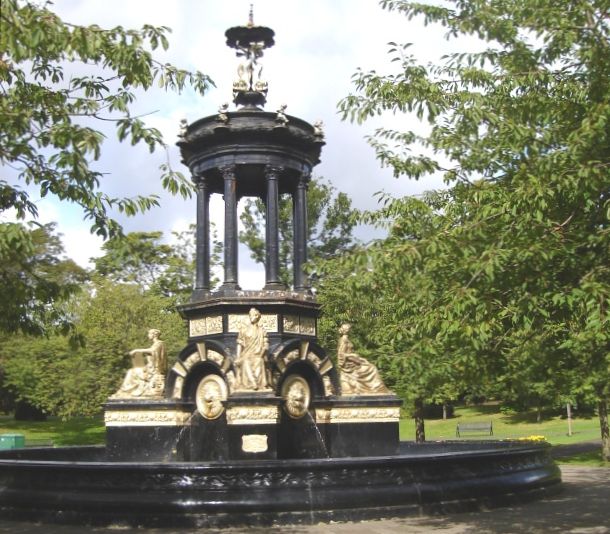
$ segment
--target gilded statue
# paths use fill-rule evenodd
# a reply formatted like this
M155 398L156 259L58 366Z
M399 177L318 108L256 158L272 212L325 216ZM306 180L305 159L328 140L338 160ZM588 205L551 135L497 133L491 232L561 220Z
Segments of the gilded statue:
M337 352L342 394L346 395L355 395L390 394L391 392L385 385L376 367L367 360L354 352L354 348L348 336L351 329L351 324L343 324L339 329L339 340Z
M167 356L165 344L160 338L160 330L151 328L148 332L148 338L153 342L149 348L132 349L129 353L132 358L132 367L127 371L120 389L110 398L126 398L155 397L162 396L164 388L167 369Z
M251 308L248 315L248 322L243 324L239 330L237 340L237 350L235 362L237 389L251 391L268 390L269 388L265 363L265 358L269 345L267 334L265 330L259 323L261 318L261 314L259 310L255 308Z

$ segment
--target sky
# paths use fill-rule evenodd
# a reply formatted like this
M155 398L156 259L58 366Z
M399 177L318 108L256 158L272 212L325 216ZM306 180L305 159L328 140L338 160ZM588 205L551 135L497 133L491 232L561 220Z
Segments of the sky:
M327 178L338 191L346 192L358 209L374 209L377 204L374 194L381 190L396 196L411 195L442 186L440 179L416 183L405 178L395 179L389 169L382 169L365 137L373 133L376 127L389 124L398 128L411 128L415 119L407 116L381 118L359 125L342 121L337 112L337 103L354 90L350 79L357 69L391 72L388 41L413 43L411 50L422 62L437 61L441 55L455 51L455 41L445 41L443 28L424 26L421 20L409 20L402 15L385 11L373 0L255 0L254 5L254 22L275 30L275 46L267 50L262 58L263 76L270 85L265 111L276 111L281 104L287 104L287 113L311 122L323 120L326 144L323 148L320 163L314 170L314 176ZM179 95L158 89L138 95L134 110L145 115L146 124L160 129L169 146L172 165L187 174L175 145L180 120L184 118L190 123L202 117L215 114L222 103L229 102L233 111L231 88L238 64L234 51L226 46L224 32L228 27L247 24L250 0L55 0L52 9L67 22L86 25L95 23L104 28L120 25L126 28L138 28L145 24L170 26L170 49L158 55L159 59L190 70L199 70L209 75L217 85L203 97L189 90ZM132 218L117 217L127 232L162 230L168 237L172 231L183 230L195 221L195 200L169 195L161 188L158 167L166 157L160 152L151 155L146 148L119 143L114 133L109 130L102 157L94 166L105 173L101 188L112 195L157 194L161 196L161 207ZM89 232L89 227L78 207L45 199L38 202L42 222L57 221L68 256L83 265L100 253L101 240ZM259 289L264 283L264 267L249 260L248 252L242 245L239 252L239 276L242 289ZM223 205L220 197L214 195L211 206L212 218L222 234ZM358 229L358 237L365 241L373 235L370 229Z

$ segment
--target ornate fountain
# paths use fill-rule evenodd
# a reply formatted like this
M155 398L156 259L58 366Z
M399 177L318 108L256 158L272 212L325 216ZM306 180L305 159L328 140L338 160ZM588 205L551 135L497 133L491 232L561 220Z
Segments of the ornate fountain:
M367 518L487 506L545 495L560 489L560 475L543 444L517 442L399 443L400 399L387 389L374 365L354 352L347 324L341 326L336 363L326 354L316 338L320 311L302 268L307 259L307 186L325 141L320 122L313 125L287 114L285 105L275 112L263 111L269 84L262 80L259 60L274 41L274 31L254 24L251 12L248 24L227 29L227 42L242 60L233 89L235 112L223 104L216 114L182 126L178 144L197 191L196 278L190 301L178 309L189 325L188 343L169 365L161 331L150 329L151 347L131 350L133 362L121 385L105 406L106 447L72 447L8 451L0 453L0 510L8 517L93 524L204 526L265 524ZM244 196L259 197L265 204L265 286L258 291L243 291L238 282L237 203ZM209 200L212 193L224 196L224 280L215 291L210 284ZM278 201L283 193L293 198L293 287L286 287L279 277Z

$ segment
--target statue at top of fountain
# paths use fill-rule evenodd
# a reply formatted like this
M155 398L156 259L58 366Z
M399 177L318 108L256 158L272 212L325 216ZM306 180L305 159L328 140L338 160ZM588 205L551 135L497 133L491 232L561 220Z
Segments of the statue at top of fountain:
M163 394L167 369L167 353L164 341L160 339L160 329L149 329L148 338L153 342L149 348L132 349L129 354L132 358L132 368L128 370L119 389L111 398L118 399L128 399L142 397L161 397Z
M255 308L250 308L248 315L249 323L244 323L239 330L237 338L237 356L235 364L236 367L237 389L247 391L261 391L270 390L265 362L265 356L269 347L269 343L267 333L263 327L259 324L261 317L261 312Z
M352 325L345 323L339 329L340 336L337 350L342 392L345 395L355 394L360 395L390 394L392 393L385 385L377 369L374 365L364 358L355 353L353 345L348 336Z

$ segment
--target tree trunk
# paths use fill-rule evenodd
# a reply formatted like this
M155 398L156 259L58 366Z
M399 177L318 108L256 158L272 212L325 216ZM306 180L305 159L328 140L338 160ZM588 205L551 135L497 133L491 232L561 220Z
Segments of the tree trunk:
M568 402L567 405L567 412L568 432L568 436L572 436L572 412L571 407L572 407L570 402Z
M599 414L601 435L602 445L602 456L605 461L610 461L610 432L608 420L608 406L607 399L603 398L599 400L598 408Z
M447 418L447 403L443 403L442 407L443 413L443 420L446 420Z
M541 421L541 406L539 403L537 406L537 423L540 423Z
M416 430L416 442L421 443L425 442L425 432L423 412L423 401L420 399L415 399L415 411L414 415Z

